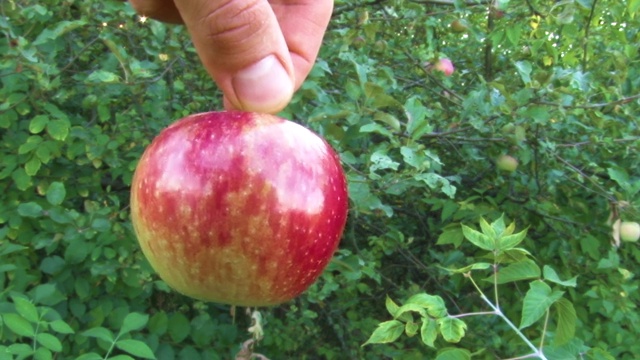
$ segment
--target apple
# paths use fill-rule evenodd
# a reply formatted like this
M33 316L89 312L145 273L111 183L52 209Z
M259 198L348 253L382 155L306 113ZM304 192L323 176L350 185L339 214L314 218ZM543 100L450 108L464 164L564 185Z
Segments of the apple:
M447 58L442 58L438 60L439 61L435 64L434 69L443 72L445 76L451 76L454 71L454 66L451 60Z
M203 113L189 116L174 123L161 132L145 150L135 170L131 187L131 213L134 230L142 250L152 267L167 284L178 292L197 299L240 306L268 306L285 302L301 294L317 279L332 257L339 243L347 219L348 199L345 176L338 156L325 140L301 125L270 115L236 111Z
M513 157L509 155L502 155L497 159L496 164L498 168L499 169L508 172L513 172L517 169L518 165L518 160Z
M464 21L457 19L453 21L452 20L451 27L453 32L458 33L466 32L468 29L468 27Z
M637 242L640 238L640 224L636 222L625 222L620 223L620 240L627 242Z

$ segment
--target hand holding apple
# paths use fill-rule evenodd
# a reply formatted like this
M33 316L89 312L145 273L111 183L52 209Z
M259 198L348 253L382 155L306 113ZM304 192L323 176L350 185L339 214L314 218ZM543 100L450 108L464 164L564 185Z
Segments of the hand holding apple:
M302 126L274 116L243 112L212 112L189 116L166 128L146 149L136 169L132 183L131 198L132 222L142 250L152 266L169 286L184 294L198 299L242 306L266 306L285 302L299 295L315 281L330 260L338 244L346 222L348 198L344 174L337 155L324 140Z

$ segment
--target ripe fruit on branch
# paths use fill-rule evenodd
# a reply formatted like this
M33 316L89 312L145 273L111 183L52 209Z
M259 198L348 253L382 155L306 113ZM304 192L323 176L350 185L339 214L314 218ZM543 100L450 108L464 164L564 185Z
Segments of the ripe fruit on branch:
M620 240L627 242L637 242L640 238L640 224L636 222L622 222L620 225Z
M131 200L132 222L142 250L152 266L169 286L184 294L198 299L242 306L269 306L288 301L305 291L319 276L331 258L338 244L346 222L348 201L345 178L338 156L325 141L301 125L270 115L233 111L204 113L186 117L163 130L146 149L137 167L132 181Z
M434 64L429 62L425 62L423 65L427 71L431 70L435 70L443 72L445 76L450 76L453 74L454 70L454 66L451 60L447 58L441 58Z
M518 160L513 157L509 155L502 155L497 159L496 164L498 168L499 169L508 172L513 172L517 169L518 165Z
M466 32L468 29L468 27L464 21L457 19L453 21L452 20L451 27L453 31L454 32L459 33Z

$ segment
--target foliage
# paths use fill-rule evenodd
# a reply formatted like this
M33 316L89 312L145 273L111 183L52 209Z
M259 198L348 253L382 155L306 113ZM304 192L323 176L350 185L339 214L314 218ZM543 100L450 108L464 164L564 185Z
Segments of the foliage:
M543 339L547 359L632 359L640 352L637 277L640 250L635 243L617 243L610 234L616 220L640 221L639 126L640 100L639 1L586 0L546 1L336 0L333 19L316 67L282 116L301 122L325 136L340 153L348 176L351 205L348 227L339 251L319 281L296 301L261 311L264 336L254 350L271 358L390 358L493 359L534 353ZM235 357L256 328L254 313L195 301L172 292L149 268L134 238L128 213L129 185L140 152L162 128L187 114L221 108L220 95L199 63L185 29L138 17L124 1L12 0L0 2L0 225L0 359L101 358L214 359ZM504 153L519 159L514 173L500 172L493 162ZM444 57L452 59L456 71L448 78L429 65ZM526 238L517 233L502 221L526 227ZM485 289L500 289L499 296L483 296ZM454 20L462 20L467 29L451 29ZM476 313L494 313L490 316L460 316Z

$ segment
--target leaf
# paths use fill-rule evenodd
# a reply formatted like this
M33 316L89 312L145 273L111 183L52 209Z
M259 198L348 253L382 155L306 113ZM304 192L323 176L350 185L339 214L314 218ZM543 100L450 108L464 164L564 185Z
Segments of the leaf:
M443 299L439 296L430 295L425 293L422 293L411 296L406 302L405 305L410 304L414 304L422 308L427 309L428 315L435 318L439 318L447 316L447 312L445 304Z
M503 251L510 250L514 248L523 241L526 237L528 229L526 229L518 233L501 237L498 241L498 250Z
M36 157L32 157L30 160L25 163L24 168L27 175L31 176L35 176L41 167L41 163L40 159Z
M123 323L118 336L119 337L132 331L135 331L143 328L147 323L149 319L149 315L134 312L126 315L123 321Z
M421 102L415 95L406 101L404 105L404 109L407 120L407 131L414 140L431 131L432 131L432 126L430 126L427 120L427 115L431 113Z
M531 79L530 75L532 71L532 66L530 62L526 61L518 61L514 63L516 68L520 76L520 77L525 84L529 84L531 83Z
M54 206L59 205L63 202L66 196L66 190L64 184L56 181L51 183L48 188L46 194L46 198L49 203Z
M68 135L70 127L70 123L68 119L56 119L48 122L47 127L47 132L54 140L64 141Z
M557 323L557 328L555 334L554 345L559 346L567 343L574 338L575 334L577 319L576 311L572 303L568 300L564 298L559 298L554 304L554 308L557 313L556 321Z
M529 259L525 259L525 260L513 263L499 270L497 276L497 284L502 284L529 279L538 279L541 275L541 271L536 263ZM483 280L493 283L495 279L492 274Z
M486 235L475 230L463 224L462 229L465 238L478 247L485 250L489 251L493 251L495 247L495 243Z
M435 348L434 343L438 334L437 321L428 317L424 317L421 328L421 339L424 344L430 347Z
M443 268L443 269L452 273L466 273L472 270L484 270L488 269L492 267L492 264L488 263L476 263L469 265L462 268L456 269Z
M454 348L444 348L439 351L437 356L436 356L435 360L467 360L471 359L471 354L468 350L464 349Z
M412 321L408 321L405 325L405 333L406 333L408 337L412 337L416 335L418 332L420 328L420 326L419 324Z
M464 236L461 228L459 227L445 229L439 237L436 243L438 245L444 245L451 244L455 246L457 249L464 240Z
M21 316L17 314L13 313L8 313L1 315L5 325L14 333L19 336L28 337L33 337L35 333L33 325Z
M101 339L109 343L113 343L115 339L113 334L110 330L103 327L94 327L80 334L87 337L91 337Z
M168 317L165 311L159 311L150 318L148 325L148 330L152 333L158 336L165 334L168 328Z
M13 296L12 298L17 313L21 315L23 318L32 323L38 323L39 319L38 311L35 305L28 300L24 298L17 296Z
M419 305L417 304L409 303L403 305L399 307L394 316L395 319L399 319L402 315L407 314L405 313L415 312L419 313L422 316L427 316L426 309Z
M59 339L55 336L47 333L40 333L36 335L36 341L41 345L50 350L54 352L59 352L63 350L62 344Z
M34 218L38 217L42 215L43 208L38 204L34 202L30 202L26 203L23 203L19 204L17 210L18 210L18 214L23 217L29 217Z
M150 359L155 359L153 352L148 345L141 341L132 339L124 339L116 342L116 346L117 348L126 352L139 358Z
M384 322L380 323L374 331L371 336L362 346L369 344L373 344L388 343L392 342L399 338L404 331L404 324L397 320L391 320Z
M564 286L573 287L577 287L577 276L565 281L561 280L556 272L551 266L545 265L543 268L543 275L545 280Z
M52 330L58 333L63 334L74 334L75 332L65 321L61 320L55 320L49 323L49 324Z
M91 353L86 353L77 357L76 356L76 360L103 360L103 357L96 353L90 352Z
M565 292L553 291L547 284L540 280L537 280L530 283L530 288L527 292L524 299L520 327L522 329L529 326L537 321L549 310L550 306L558 300Z
M169 323L169 334L172 340L177 343L181 342L189 336L190 332L190 324L186 316L180 313L176 313L170 318Z
M459 342L464 335L467 327L465 323L461 320L457 318L449 317L445 317L437 320L439 327L440 332L445 340L448 342L455 343Z
M41 115L37 115L30 121L29 126L29 131L33 134L37 134L43 131L45 128L49 120L49 118L45 115L39 114Z
M482 233L492 240L495 241L495 240L501 232L497 232L485 219L481 217L480 220L480 225Z
M96 84L103 83L111 84L120 82L120 77L113 73L105 70L97 70L88 75L85 81L88 83Z

